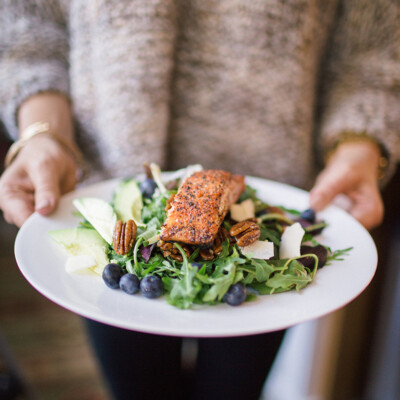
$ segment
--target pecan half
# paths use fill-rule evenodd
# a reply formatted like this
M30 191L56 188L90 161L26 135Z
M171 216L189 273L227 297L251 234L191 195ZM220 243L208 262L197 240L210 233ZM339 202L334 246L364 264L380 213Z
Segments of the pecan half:
M157 246L162 250L164 257L169 257L180 262L183 262L183 257L179 250L175 247L173 243L160 240L157 242ZM185 253L188 258L191 254L190 248L187 245L181 244L181 246Z
M136 237L137 228L136 224L133 220L129 220L124 224L121 219L116 224L114 229L113 238L113 248L117 254L121 255L125 255L129 253L132 248L134 242Z
M229 240L230 243L234 243L235 239L231 237L227 229L222 225L219 230L216 237L215 237L212 248L205 249L201 249L200 251L200 255L204 260L208 261L212 260L222 252L222 246L226 239L230 239Z
M212 249L201 249L200 251L200 255L203 260L210 261L214 259L214 250Z
M229 232L231 236L235 237L237 243L240 247L244 247L249 245L253 243L258 240L261 234L260 227L254 222L250 220L246 220L238 223L232 226Z
M213 250L215 255L219 255L222 251L222 245L228 237L230 241L230 243L232 238L229 234L228 230L222 225L221 225L213 244Z

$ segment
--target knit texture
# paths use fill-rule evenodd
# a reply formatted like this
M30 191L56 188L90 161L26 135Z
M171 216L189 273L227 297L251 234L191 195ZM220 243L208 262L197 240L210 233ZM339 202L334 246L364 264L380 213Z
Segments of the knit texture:
M40 91L53 90L65 93L73 103L77 141L86 156L92 179L131 175L142 171L142 162L155 161L165 169L174 169L192 163L200 163L209 168L223 168L233 172L270 178L309 189L315 176L317 156L333 144L344 130L366 131L385 145L391 156L391 170L400 156L400 74L400 4L389 0L251 0L70 0L3 0L0 4L0 116L12 138L18 138L16 116L19 105L29 96Z

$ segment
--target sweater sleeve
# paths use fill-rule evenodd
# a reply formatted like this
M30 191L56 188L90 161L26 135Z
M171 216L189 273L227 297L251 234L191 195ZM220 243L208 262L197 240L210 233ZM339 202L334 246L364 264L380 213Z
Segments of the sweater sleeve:
M68 36L65 17L61 4L55 0L1 0L0 5L0 117L9 135L14 140L18 138L17 115L18 108L23 101L34 94L45 91L56 91L68 95L69 86L68 77Z
M390 176L394 169L395 163L400 159L400 2L391 0L343 0L339 11L336 29L331 44L326 71L323 77L324 85L322 96L322 111L319 144L324 153L338 140L343 132L366 133L376 139L385 149L389 155L390 163L387 175Z

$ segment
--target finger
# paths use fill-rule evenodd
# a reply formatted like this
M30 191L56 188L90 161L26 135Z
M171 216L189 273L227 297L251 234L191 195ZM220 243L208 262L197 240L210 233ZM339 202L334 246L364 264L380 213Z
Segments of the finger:
M367 189L360 193L356 193L351 196L353 201L354 205L350 211L350 214L362 224L365 228L369 230L377 226L382 222L384 214L384 207L383 202L378 190L371 189Z
M7 199L7 207L2 207L4 215L5 220L9 223L21 227L26 220L34 211L33 200L33 196L29 194L22 194L21 192L20 196L12 196Z
M77 178L77 174L76 167L74 166L72 167L67 169L65 175L62 180L61 185L61 193L63 194L73 190L74 189L76 185L78 180Z
M25 221L34 211L33 191L33 187L30 180L24 171L18 167L17 162L15 162L2 175L0 182L0 208L3 212L5 220L10 224L14 224L20 227Z
M314 187L310 193L310 207L318 211L324 209L327 205L331 203L338 194L345 193L350 190L355 183L354 176L351 172L344 168L331 168L322 172L318 178Z
M35 195L35 210L41 214L46 215L52 212L55 208L58 202L60 195L60 189L59 176L57 166L49 162L44 162L35 166L28 172L33 183Z

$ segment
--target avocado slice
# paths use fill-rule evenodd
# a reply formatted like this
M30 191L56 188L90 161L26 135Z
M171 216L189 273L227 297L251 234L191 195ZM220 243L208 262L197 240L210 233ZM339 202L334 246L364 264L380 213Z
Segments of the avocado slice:
M116 214L110 204L103 200L96 198L87 197L73 200L73 204L82 215L96 230L107 243L111 245L112 243L114 230L117 220Z
M118 218L125 222L131 219L135 221L136 225L140 226L144 226L141 220L141 213L143 206L142 194L136 181L133 179L121 182L116 190L114 197L114 209L118 216Z
M82 228L70 228L55 230L49 232L50 237L54 240L72 256L91 256L95 261L95 271L100 273L109 262L108 254L109 250L109 247L103 238L99 234L99 233L92 229Z

